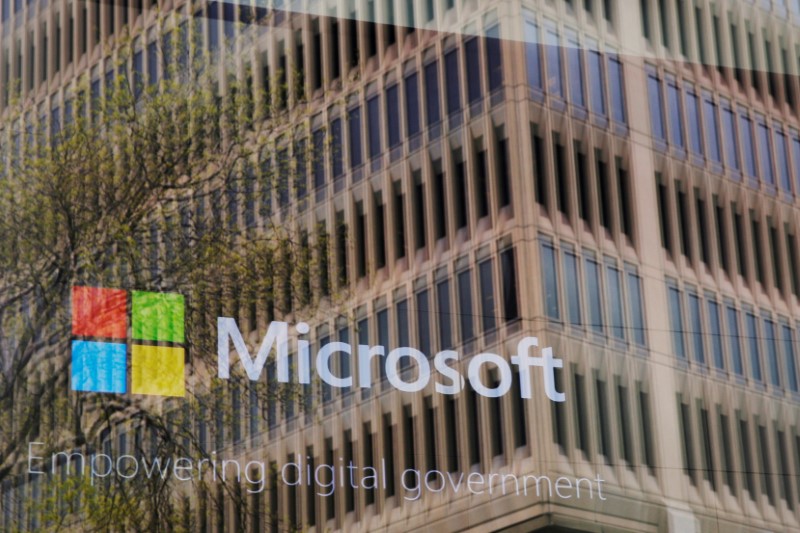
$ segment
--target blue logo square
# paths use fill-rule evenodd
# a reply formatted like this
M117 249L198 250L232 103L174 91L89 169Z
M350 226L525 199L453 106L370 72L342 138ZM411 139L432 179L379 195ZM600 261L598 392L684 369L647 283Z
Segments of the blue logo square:
M77 391L115 393L126 393L126 376L127 370L126 357L127 345L122 343L114 343L86 341L74 340L72 344L72 362L71 389Z

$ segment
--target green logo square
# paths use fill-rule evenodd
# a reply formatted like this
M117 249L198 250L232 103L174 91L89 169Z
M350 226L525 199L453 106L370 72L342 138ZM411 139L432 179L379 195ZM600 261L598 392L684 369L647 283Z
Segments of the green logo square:
M159 293L139 291L132 291L132 338L138 340L161 341L180 343L184 343L184 296L176 293Z

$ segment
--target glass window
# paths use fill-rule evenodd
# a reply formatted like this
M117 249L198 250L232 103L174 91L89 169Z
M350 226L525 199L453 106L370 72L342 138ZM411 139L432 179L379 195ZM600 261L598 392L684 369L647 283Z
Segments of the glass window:
M437 293L440 350L445 350L453 347L451 315L450 306L450 283L448 279L437 283L436 289Z
M680 292L675 286L668 286L668 295L670 318L670 326L672 333L673 345L673 349L677 357L686 360L686 354L684 340L683 318L681 306L681 297Z
M369 145L369 153L370 159L377 158L381 153L380 109L380 99L377 94L367 100L367 115L369 131L368 135Z
M781 328L784 357L786 362L786 371L789 387L792 392L798 392L798 380L794 346L795 344L792 328L787 324L783 324Z
M717 120L717 109L710 93L704 93L703 103L704 109L704 117L706 136L706 143L709 156L713 162L721 163L721 157L718 133Z
M786 145L786 139L781 129L780 124L776 123L774 126L774 131L773 136L778 166L781 188L787 193L791 193L791 183L789 173L789 168L788 155Z
M661 91L661 83L655 74L648 74L648 84L649 102L652 134L656 139L665 140Z
M480 301L481 308L480 313L483 331L488 332L494 330L496 326L496 320L495 293L493 282L493 261L490 259L482 261L479 265Z
M690 292L688 295L689 325L690 329L689 333L692 340L692 348L694 352L694 357L697 362L702 365L706 365L704 346L704 342L700 299L698 295Z
M751 377L755 380L759 382L763 381L760 358L759 337L757 320L755 315L748 311L745 315L745 332L751 364Z
M795 130L791 130L791 152L793 163L793 168L795 176L796 191L800 193L800 134Z
M432 354L431 343L430 312L429 291L426 289L416 293L416 305L418 344L420 350L431 358Z
M770 384L775 387L780 387L781 383L778 359L778 338L775 323L767 317L763 317L764 339L765 337L767 362L769 373Z
M586 281L587 299L588 303L589 325L593 332L603 335L604 329L600 281L600 266L594 258L587 257L584 262Z
M609 84L611 95L611 101L613 117L615 121L624 124L626 123L626 117L624 93L624 87L623 68L621 63L616 56L610 56L608 60Z
M760 175L761 179L766 181L767 184L774 185L775 183L773 172L773 158L770 143L769 129L765 122L763 117L758 116L757 128L760 171Z
M385 92L388 141L389 147L393 148L399 145L401 141L400 121L399 112L400 114L399 87L397 84L393 84L387 88Z
M689 146L693 153L702 155L703 151L701 137L700 119L699 100L696 94L692 90L688 90L685 94L687 121L689 140Z
M606 264L606 276L610 316L610 326L612 335L616 338L621 340L625 340L624 316L622 294L622 283L620 270L610 264Z
M740 330L738 320L738 311L731 305L726 306L727 326L727 335L729 348L731 356L731 361L734 373L739 376L743 376L744 373L740 340Z
M343 156L342 120L340 118L336 118L331 123L331 165L334 177L336 178L340 177L344 173Z
M389 323L389 312L388 308L377 311L376 320L376 326L378 337L378 344L386 348L386 353L388 353L390 346ZM385 364L378 364L379 370L379 376L382 381L385 377Z
M538 26L527 20L525 26L525 37L527 76L529 86L533 88L542 89L540 49L538 31Z
M750 119L745 108L740 108L739 113L739 133L741 137L742 154L744 158L744 169L749 176L756 177L755 154L755 148L754 146Z
M468 101L472 103L480 100L482 96L481 91L480 61L479 50L479 41L475 36L466 40L464 46L464 57L466 72L467 94Z
M503 74L501 41L499 37L500 33L499 26L495 25L486 30L486 49L489 91L493 92L501 87Z
M605 89L605 83L602 65L602 57L599 51L595 49L590 49L588 53L590 94L591 99L592 111L599 115L606 116Z
M585 107L584 95L583 74L583 70L581 62L581 57L582 51L577 40L572 40L568 41L567 54L569 71L570 97L573 104L580 107ZM603 78L599 78L593 83L601 83Z
M707 302L708 319L711 337L710 337L714 366L718 369L723 370L725 366L722 340L721 323L720 319L719 306L717 302L707 296L706 300Z
M576 254L566 249L563 254L564 285L566 292L566 298L568 317L570 323L574 326L582 326L580 286L579 282L578 261Z
M456 113L461 109L460 86L459 81L461 77L459 71L458 50L454 49L445 54L444 63L445 67L446 99L447 112L449 116Z
M547 88L550 94L557 96L563 96L562 81L562 72L560 51L558 34L553 30L548 29L546 32L546 38L547 70L548 74L547 83Z
M503 312L505 321L509 322L519 318L519 311L517 289L517 280L514 248L510 247L500 252L500 263L503 300Z
M359 106L355 106L349 110L348 115L349 143L350 165L351 169L355 169L363 163L362 156L361 131L361 111Z
M318 129L313 134L313 152L312 156L314 180L314 184L315 188L320 188L325 185L325 159L324 154L325 144L325 133L323 129Z
M541 246L542 278L544 282L544 301L546 314L551 319L556 320L560 320L560 312L558 296L558 284L556 264L556 253L553 245L548 242L542 242Z
M739 158L739 153L736 142L736 123L734 113L729 104L723 100L722 105L721 125L724 138L725 158L727 166L737 171L740 169Z
M684 149L683 132L683 122L681 104L680 91L674 79L669 79L667 85L667 107L669 115L669 123L670 141L672 145L680 149Z
M472 296L472 271L468 269L458 273L458 309L459 325L461 328L461 341L466 342L475 338L475 328L473 323Z
M148 83L151 85L155 85L158 81L158 63L157 42L156 41L148 43L147 50Z
M629 270L626 274L627 279L628 309L631 319L631 328L634 342L641 346L646 346L643 303L641 291L641 281L639 276L633 270Z
M404 83L406 103L407 133L409 137L419 133L420 129L419 93L418 76L416 72L406 75Z
M425 81L426 101L427 123L430 126L434 125L439 122L441 118L440 113L439 91L438 78L438 63L434 61L425 66Z

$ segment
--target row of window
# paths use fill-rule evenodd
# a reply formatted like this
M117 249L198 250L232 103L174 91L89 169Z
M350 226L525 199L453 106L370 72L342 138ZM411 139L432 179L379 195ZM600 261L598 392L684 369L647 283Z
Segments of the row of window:
M554 107L561 101L570 101L578 114L589 111L601 124L609 118L621 125L626 125L623 67L616 53L601 53L597 42L589 40L583 46L575 32L566 32L563 38L559 33L554 22L545 22L542 26L533 20L533 14L527 13L525 23L525 52L528 84L535 99L540 100L545 93L552 98Z
M752 112L745 106L734 106L729 99L719 98L719 104L710 91L700 90L690 83L679 83L673 75L666 75L663 80L651 69L648 73L648 85L652 134L660 148L669 146L675 156L683 158L688 153L693 161L701 165L707 162L718 171L725 167L732 173L735 179L744 174L750 185L758 187L759 181L763 188L774 193L778 189L788 197L800 193L800 131L789 128L776 121L771 121L761 113Z
M689 5L671 0L657 0L657 10L651 7L652 0L640 0L640 10L644 36L653 43L658 32L662 46L700 63L716 69L719 73L719 79L726 80L732 75L731 83L737 83L742 87L753 87L756 95L766 102L785 103L788 110L796 113L797 91L796 76L791 73L798 66L791 64L792 58L797 56L796 51L791 49L789 34L794 28L790 24L774 25L758 28L745 19L747 15L746 9L742 16L735 16L733 11L726 11L712 4ZM781 20L785 20L786 10L784 5ZM694 51L690 52L693 44L697 45ZM729 69L723 65L733 65Z
M797 473L800 468L800 435L775 420L772 424L758 416L750 417L747 413L737 410L732 413L718 404L713 408L700 401L694 402L680 393L677 398L679 413L682 463L684 471L692 484L698 486L704 480L715 493L724 485L735 496L745 491L753 501L759 501L758 494L766 496L768 504L777 508L779 497L790 510L794 510L800 499L800 477Z
M768 385L768 389L774 394L781 395L786 391L792 394L800 393L796 356L797 348L793 323L786 317L775 317L772 313L747 306L738 307L731 299L719 300L713 293L707 292L703 294L691 285L681 289L675 281L669 281L667 287L670 327L674 354L681 361L691 361L700 367L712 367L721 375L729 375L761 386Z
M692 265L704 264L710 268L715 264L732 280L739 274L756 289L762 289L769 292L769 280L780 296L789 302L791 295L800 296L800 255L796 231L790 222L781 222L777 213L765 215L754 208L747 209L736 201L724 202L715 194L706 194L699 187L689 188L680 180L666 182L657 174L657 195L662 245L671 257L685 256Z
M627 343L642 347L647 347L644 318L644 307L641 280L634 265L627 264L621 269L616 259L609 257L601 258L594 252L586 249L578 250L570 244L563 243L559 246L548 236L540 236L541 279L545 314L550 322L568 327L570 331L583 338L588 331L593 338L610 338L616 342Z

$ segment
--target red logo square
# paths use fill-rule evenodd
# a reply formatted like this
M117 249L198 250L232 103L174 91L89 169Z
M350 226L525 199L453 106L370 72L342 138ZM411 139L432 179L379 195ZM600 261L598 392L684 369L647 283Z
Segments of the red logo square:
M119 339L127 339L127 294L125 290L90 287L73 287L72 296L72 325L73 335Z

